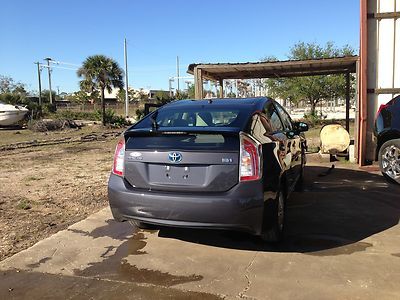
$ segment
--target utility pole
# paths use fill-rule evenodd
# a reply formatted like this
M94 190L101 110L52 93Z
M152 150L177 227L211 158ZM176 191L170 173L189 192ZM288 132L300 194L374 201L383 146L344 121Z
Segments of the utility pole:
M346 79L346 124L345 124L347 132L350 132L350 118L349 114L350 110L350 73L346 73L345 77Z
M38 76L38 80L39 96L39 104L41 107L42 103L41 86L41 72L40 63L38 62L34 63L37 65Z
M179 56L177 56L177 91L179 94L180 90L180 81L179 76L180 78L179 67Z
M172 88L172 83L174 80L173 76L172 78L171 76L169 79L169 95L172 100L173 95Z
M129 106L128 87L128 73L127 54L127 42L125 37L124 40L124 52L125 70L125 115L127 119L129 116Z
M48 74L49 86L49 96L50 104L53 104L52 94L51 81L51 74L50 61L53 60L49 57L46 57L48 58L43 59L47 61Z

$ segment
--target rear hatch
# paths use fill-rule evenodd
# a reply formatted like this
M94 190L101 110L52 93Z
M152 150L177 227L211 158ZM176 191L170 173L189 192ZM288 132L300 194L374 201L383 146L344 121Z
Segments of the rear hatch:
M203 131L175 131L171 130L165 131L128 131L125 135L126 142L125 157L125 179L135 188L158 191L191 192L223 192L230 189L239 182L239 164L238 166L240 144L238 132L218 131L209 132Z

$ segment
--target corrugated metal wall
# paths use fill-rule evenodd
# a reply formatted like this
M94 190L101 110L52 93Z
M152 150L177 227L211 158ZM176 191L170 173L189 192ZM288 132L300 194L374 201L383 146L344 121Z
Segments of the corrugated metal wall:
M374 153L375 147L373 143L373 128L375 115L380 105L386 103L399 93L392 90L395 89L400 89L400 20L394 12L400 12L400 0L368 0L368 26L368 61L367 65L368 75L368 82L367 80L368 91L367 104L368 102L367 118L366 147L366 160L374 160Z
M399 33L400 27L400 19L390 18L386 19L377 19L378 51L377 60L378 67L377 72L377 89L396 88L400 88L400 37ZM396 11L400 11L400 0L379 0L378 2L377 13L392 13ZM388 102L395 95L391 94L380 94L378 97L378 105Z

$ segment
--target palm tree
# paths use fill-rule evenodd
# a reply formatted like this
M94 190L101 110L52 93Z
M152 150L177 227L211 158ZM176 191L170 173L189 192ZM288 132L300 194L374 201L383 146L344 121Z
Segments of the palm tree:
M105 108L104 95L106 88L109 93L111 93L113 88L123 88L123 77L124 71L119 67L118 63L111 58L107 57L103 55L94 55L86 58L86 59L83 63L82 67L78 69L77 73L78 77L83 78L80 82L80 86L83 91L91 93L94 91L100 91L101 96L102 114L102 122L104 126L106 124L105 115Z

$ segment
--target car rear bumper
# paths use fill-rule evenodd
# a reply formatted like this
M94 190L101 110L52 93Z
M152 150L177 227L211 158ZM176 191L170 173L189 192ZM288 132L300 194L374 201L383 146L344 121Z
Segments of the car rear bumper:
M196 228L205 228L228 229L244 231L254 234L261 234L264 200L264 195L261 181L257 181L241 183L224 193L179 193L141 190L133 188L128 182L121 177L111 174L108 185L108 197L110 205L114 218L118 221L123 221L132 219L146 223L166 226Z

